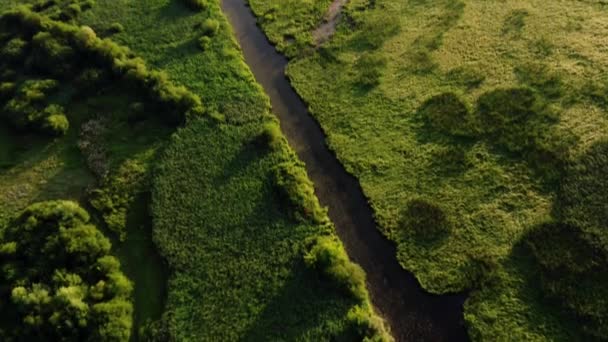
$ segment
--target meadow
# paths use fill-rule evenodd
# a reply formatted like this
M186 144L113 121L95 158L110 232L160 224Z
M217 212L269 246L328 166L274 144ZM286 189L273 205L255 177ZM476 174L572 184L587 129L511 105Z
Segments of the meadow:
M398 245L397 257L404 268L413 272L425 289L436 294L471 291L464 310L469 333L472 340L581 340L606 338L605 286L608 263L606 215L606 181L600 170L606 167L605 147L608 136L605 39L607 33L605 4L587 1L518 1L432 0L428 1L354 0L347 3L335 35L326 43L316 47L312 33L324 15L316 9L327 4L323 1L304 2L297 10L282 1L248 1L270 39L292 59L287 71L293 85L327 134L328 142L348 171L357 177L371 204L381 231ZM300 45L282 32L298 32Z
M129 320L130 340L339 340L370 339L380 341L392 340L381 320L373 311L365 287L365 273L356 265L350 262L324 209L320 207L303 167L287 144L269 108L270 103L248 69L217 2L154 0L142 2L100 0L94 1L27 1L35 6L14 7L24 2L11 1L0 3L0 10L9 10L0 40L7 42L0 58L14 73L2 73L2 119L0 142L0 224L3 233L23 209L36 202L51 200L71 200L87 209L93 222L112 242L111 254L119 258L120 267L133 287L133 313ZM0 331L13 317L0 318ZM22 107L36 114L24 117Z

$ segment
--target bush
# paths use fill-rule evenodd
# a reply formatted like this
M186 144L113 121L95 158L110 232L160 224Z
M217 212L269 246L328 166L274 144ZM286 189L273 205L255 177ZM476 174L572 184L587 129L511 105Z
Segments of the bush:
M425 199L412 199L408 204L402 215L401 226L402 230L408 234L413 233L415 237L422 239L435 239L451 232L452 228L452 224L442 209L437 205Z
M74 61L76 56L74 51L66 42L59 39L48 32L39 32L32 38L32 52L30 60L28 60L28 66L32 69L41 71L47 74L62 78L71 75Z
M109 32L114 34L124 32L125 29L123 25L117 22L115 22L111 24L109 28Z
M367 291L365 287L365 274L361 267L351 262L348 257L343 247L334 237L324 236L314 240L305 254L304 259L307 265L316 270L333 281L338 287L362 302L367 300Z
M274 182L279 192L281 199L287 201L295 210L295 214L296 218L305 221L309 220L316 224L326 223L328 219L327 217L326 210L321 207L314 193L314 188L312 183L309 179L304 168L301 164L297 164L293 162L286 162L276 166L274 170Z
M50 105L45 109L43 113L44 117L42 120L41 127L42 130L51 135L58 136L66 134L69 128L69 123L67 118L63 112L63 107L56 105Z
M203 36L199 38L199 47L204 51L208 50L210 45L212 41L210 37L206 36Z
M120 265L117 259L109 255L111 244L95 226L89 224L89 214L75 203L66 201L54 201L34 204L27 208L4 229L4 233L0 238L0 280L3 285L0 289L0 302L10 315L5 318L12 329L5 331L9 340L45 340L49 341L70 340L107 340L125 341L129 339L132 316L132 305L130 301L132 286L120 270Z
M468 108L458 96L453 93L443 93L434 96L423 103L419 110L419 112L424 118L429 126L445 134L461 136L471 135L470 113Z
M283 134L279 125L275 120L264 125L263 130L259 137L259 142L263 145L270 148L272 150L279 150L285 139L284 140Z
M209 18L204 21L202 25L202 31L204 36L206 36L210 37L216 35L219 29L220 24L217 20Z
M21 62L23 58L27 55L27 51L28 43L24 40L20 38L13 38L6 43L0 50L0 60L11 63Z

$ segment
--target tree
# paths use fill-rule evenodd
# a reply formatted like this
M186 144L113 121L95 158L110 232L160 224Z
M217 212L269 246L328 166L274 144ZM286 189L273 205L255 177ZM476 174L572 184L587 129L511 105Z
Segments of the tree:
M120 262L110 254L111 242L93 225L89 223L89 214L74 202L64 201L52 201L34 204L27 208L5 227L0 240L0 311L13 313L5 331L0 331L0 337L7 340L70 340L125 341L129 339L132 322L132 305L130 300L132 285L120 270Z

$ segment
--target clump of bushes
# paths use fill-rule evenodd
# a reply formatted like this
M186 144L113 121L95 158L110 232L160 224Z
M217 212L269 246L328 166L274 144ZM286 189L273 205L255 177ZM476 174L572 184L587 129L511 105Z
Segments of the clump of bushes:
M348 257L342 245L337 241L335 237L324 236L318 238L311 243L309 248L306 252L304 258L306 265L318 271L323 275L330 279L342 290L351 295L356 299L362 301L367 298L367 291L365 287L365 274L361 267L351 262Z
M285 140L279 125L277 121L272 121L265 124L261 133L258 138L259 143L264 146L270 147L271 150L278 150L284 145Z
M43 120L41 124L41 129L50 135L54 135L58 136L66 134L69 128L69 122L64 112L63 106L55 105L49 105L43 112Z
M0 60L11 64L21 62L23 58L27 55L28 42L19 37L15 37L4 44L4 45L0 50Z
M65 41L54 35L49 32L38 32L32 39L32 53L27 62L29 68L38 71L51 75L58 78L64 78L73 73L73 65L76 55L74 49Z
M294 211L296 218L305 221L311 221L318 224L327 223L328 219L326 209L321 207L314 193L314 188L312 183L309 179L304 168L300 163L290 162L285 162L278 165L274 168L274 183L279 192L280 198L284 201L288 202L295 210Z
M360 302L350 310L347 317L349 326L349 332L353 340L376 341L392 341L392 338L384 326L382 319L374 314L369 303L368 294L365 285L365 274L361 267L351 262L340 242L334 236L322 236L309 241L307 250L304 255L304 259L307 266L315 270L328 279L340 289Z
M64 201L50 201L31 205L5 227L0 239L0 296L3 311L12 313L5 318L11 329L3 332L7 340L72 340L127 341L130 336L133 310L131 300L132 285L121 272L119 261L110 255L111 243L96 227L90 224L88 213L74 202Z
M211 44L212 40L209 36L203 36L199 38L199 47L204 51L208 50Z
M119 167L117 171L113 173L111 177L107 175L104 177L99 188L90 192L90 204L101 213L109 229L118 235L122 242L126 237L127 214L130 208L146 186L146 168L140 163L134 160L128 160Z
M125 29L123 25L117 22L113 22L109 27L109 32L113 34L124 32Z
M419 110L419 112L424 118L429 126L445 134L460 136L470 135L470 121L471 121L469 109L459 97L453 93L443 93L432 97L423 103Z
M216 20L211 18L207 18L203 23L201 27L203 35L206 36L211 37L217 34L218 31L220 26L219 22Z
M7 119L16 128L20 130L32 130L51 135L64 135L67 131L69 127L69 123L62 107L56 104L46 105L48 95L52 93L58 87L58 81L48 79L46 80L30 80L22 82L19 87L7 86L7 93L10 88L14 89L12 97L4 106L2 116Z
M204 111L200 98L181 86L177 86L168 80L167 76L161 72L149 70L142 59L132 57L128 49L120 46L109 40L101 40L89 26L78 27L54 21L37 13L33 12L26 6L21 6L6 12L0 19L0 24L12 27L20 27L27 31L35 33L33 44L38 52L31 57L31 65L37 68L48 69L53 72L60 70L59 65L69 69L77 66L79 60L85 57L97 67L111 71L114 77L120 78L131 82L146 93L151 101L155 102L162 110L157 112L168 114L164 116L170 124L183 124L188 117L201 115ZM71 75L63 70L64 75Z
M449 218L445 213L443 209L436 204L426 199L418 198L410 201L403 212L400 225L402 230L408 234L411 234L417 238L422 239L435 239L450 233L452 229L452 223Z

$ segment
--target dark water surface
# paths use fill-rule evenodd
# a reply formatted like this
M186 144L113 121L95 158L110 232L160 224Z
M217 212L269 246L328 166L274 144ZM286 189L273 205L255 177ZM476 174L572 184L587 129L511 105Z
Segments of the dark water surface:
M270 98L274 113L280 119L281 127L291 146L305 163L308 174L315 185L315 191L322 205L329 207L329 216L336 226L337 232L352 260L359 264L366 271L368 288L375 309L384 317L397 341L468 341L463 322L462 306L466 297L462 295L435 296L425 292L411 273L404 270L397 261L395 245L387 239L377 230L372 211L357 180L345 170L336 157L325 144L325 135L317 122L308 112L306 106L291 86L284 73L288 60L276 51L256 24L256 19L244 0L222 0L222 8L231 23L246 60L257 80L263 87Z

